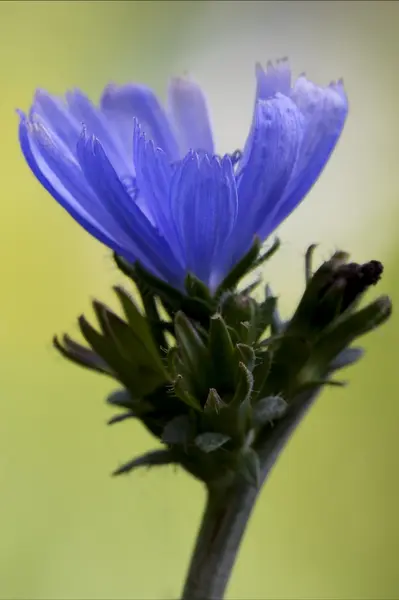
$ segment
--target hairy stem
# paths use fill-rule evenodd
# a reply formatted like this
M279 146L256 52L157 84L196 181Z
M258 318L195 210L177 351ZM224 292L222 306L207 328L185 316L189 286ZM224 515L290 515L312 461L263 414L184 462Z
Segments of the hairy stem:
M243 536L259 493L280 453L304 415L316 398L319 392L319 388L310 392L303 393L295 400L286 416L270 431L264 439L260 439L256 447L261 462L261 483L258 489L240 479L229 487L208 489L207 502L196 544L183 591L182 600L219 600L223 599Z

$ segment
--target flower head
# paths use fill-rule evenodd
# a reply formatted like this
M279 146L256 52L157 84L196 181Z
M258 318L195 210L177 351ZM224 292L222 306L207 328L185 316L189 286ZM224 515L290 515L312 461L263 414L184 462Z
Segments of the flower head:
M256 100L251 128L242 152L218 157L215 152L206 103L201 89L189 80L175 79L170 83L167 109L162 106L152 91L141 85L107 86L97 108L78 90L66 94L65 101L37 90L29 115L21 114L19 134L22 151L32 171L45 188L88 232L130 262L139 262L145 269L177 288L182 288L187 273L192 273L213 290L252 245L255 235L264 241L302 200L315 182L326 163L342 131L348 108L346 96L341 81L321 89L302 76L291 86L291 74L286 60L265 69L257 65Z

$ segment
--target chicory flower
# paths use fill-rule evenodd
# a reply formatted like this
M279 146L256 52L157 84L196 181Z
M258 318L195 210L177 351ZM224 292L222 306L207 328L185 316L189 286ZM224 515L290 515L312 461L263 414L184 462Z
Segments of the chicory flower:
M251 246L256 235L262 242L278 227L303 199L318 178L341 134L348 110L348 105L342 81L320 88L301 75L292 85L289 65L285 60L264 69L258 65L256 69L256 97L251 129L242 151L220 157L216 155L205 97L197 84L185 79L172 79L168 93L168 106L164 107L149 88L141 85L107 86L97 107L79 90L68 92L63 100L38 89L28 116L21 112L19 134L22 152L33 173L52 196L92 235L131 263L138 261L147 271L182 290L187 273L192 273L213 291Z

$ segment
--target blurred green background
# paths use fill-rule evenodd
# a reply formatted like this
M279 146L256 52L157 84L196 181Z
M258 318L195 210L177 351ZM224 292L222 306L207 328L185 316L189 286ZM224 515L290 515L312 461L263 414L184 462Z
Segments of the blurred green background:
M129 422L111 429L104 425L110 413L103 400L113 383L65 363L50 346L55 332L77 333L76 316L87 311L94 296L112 303L110 285L122 281L108 251L79 228L33 178L18 149L16 108L28 109L36 86L61 94L68 88L81 87L95 100L107 82L141 81L164 93L169 76L190 71L207 89L220 152L241 146L250 120L254 91L253 62L289 55L296 76L303 71L320 85L343 75L350 100L350 116L345 132L325 172L305 202L279 231L284 245L265 276L275 287L286 310L292 308L303 287L303 253L309 242L321 242L319 260L339 246L351 252L355 260L382 259L387 270L379 289L399 302L399 244L397 240L399 173L397 158L399 69L399 3L395 2L41 2L0 2L0 153L2 212L0 223L1 280L0 559L0 598L5 599L149 599L178 597L205 499L202 487L183 473L167 468L113 480L108 475L118 463L152 447L156 444L140 426ZM351 382L348 389L326 391L291 441L262 494L244 541L228 593L230 599L325 598L399 598L399 506L398 458L399 382L395 377L398 326L395 314L389 325L364 339L366 359L345 374Z

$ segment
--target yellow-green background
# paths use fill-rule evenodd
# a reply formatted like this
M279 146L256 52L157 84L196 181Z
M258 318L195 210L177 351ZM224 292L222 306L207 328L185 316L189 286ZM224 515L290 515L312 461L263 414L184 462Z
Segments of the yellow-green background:
M88 308L93 295L111 303L110 285L121 280L108 251L79 228L33 178L18 149L16 107L27 109L36 86L58 93L77 86L96 99L106 82L142 81L163 94L169 75L192 71L208 88L220 150L234 150L241 142L250 118L253 95L253 61L289 55L296 75L304 70L321 85L343 74L351 103L349 122L332 161L307 200L282 229L283 247L266 276L272 279L286 309L292 307L302 288L302 256L307 243L321 242L320 259L339 246L351 251L356 260L382 259L387 269L380 288L399 301L399 244L397 240L399 184L399 128L398 103L399 3L393 2L14 2L0 2L0 171L1 175L0 262L0 598L5 599L154 599L178 597L204 501L203 489L183 473L167 468L113 480L108 475L118 463L154 446L155 442L138 424L126 423L109 429L104 424L110 413L103 400L113 387L110 382L65 363L50 347L54 332L77 334L76 317ZM287 448L261 496L243 544L229 590L230 599L289 598L399 598L399 460L399 384L397 369L398 326L395 315L387 326L363 340L368 352L362 363L346 373L351 385L343 390L325 392Z

